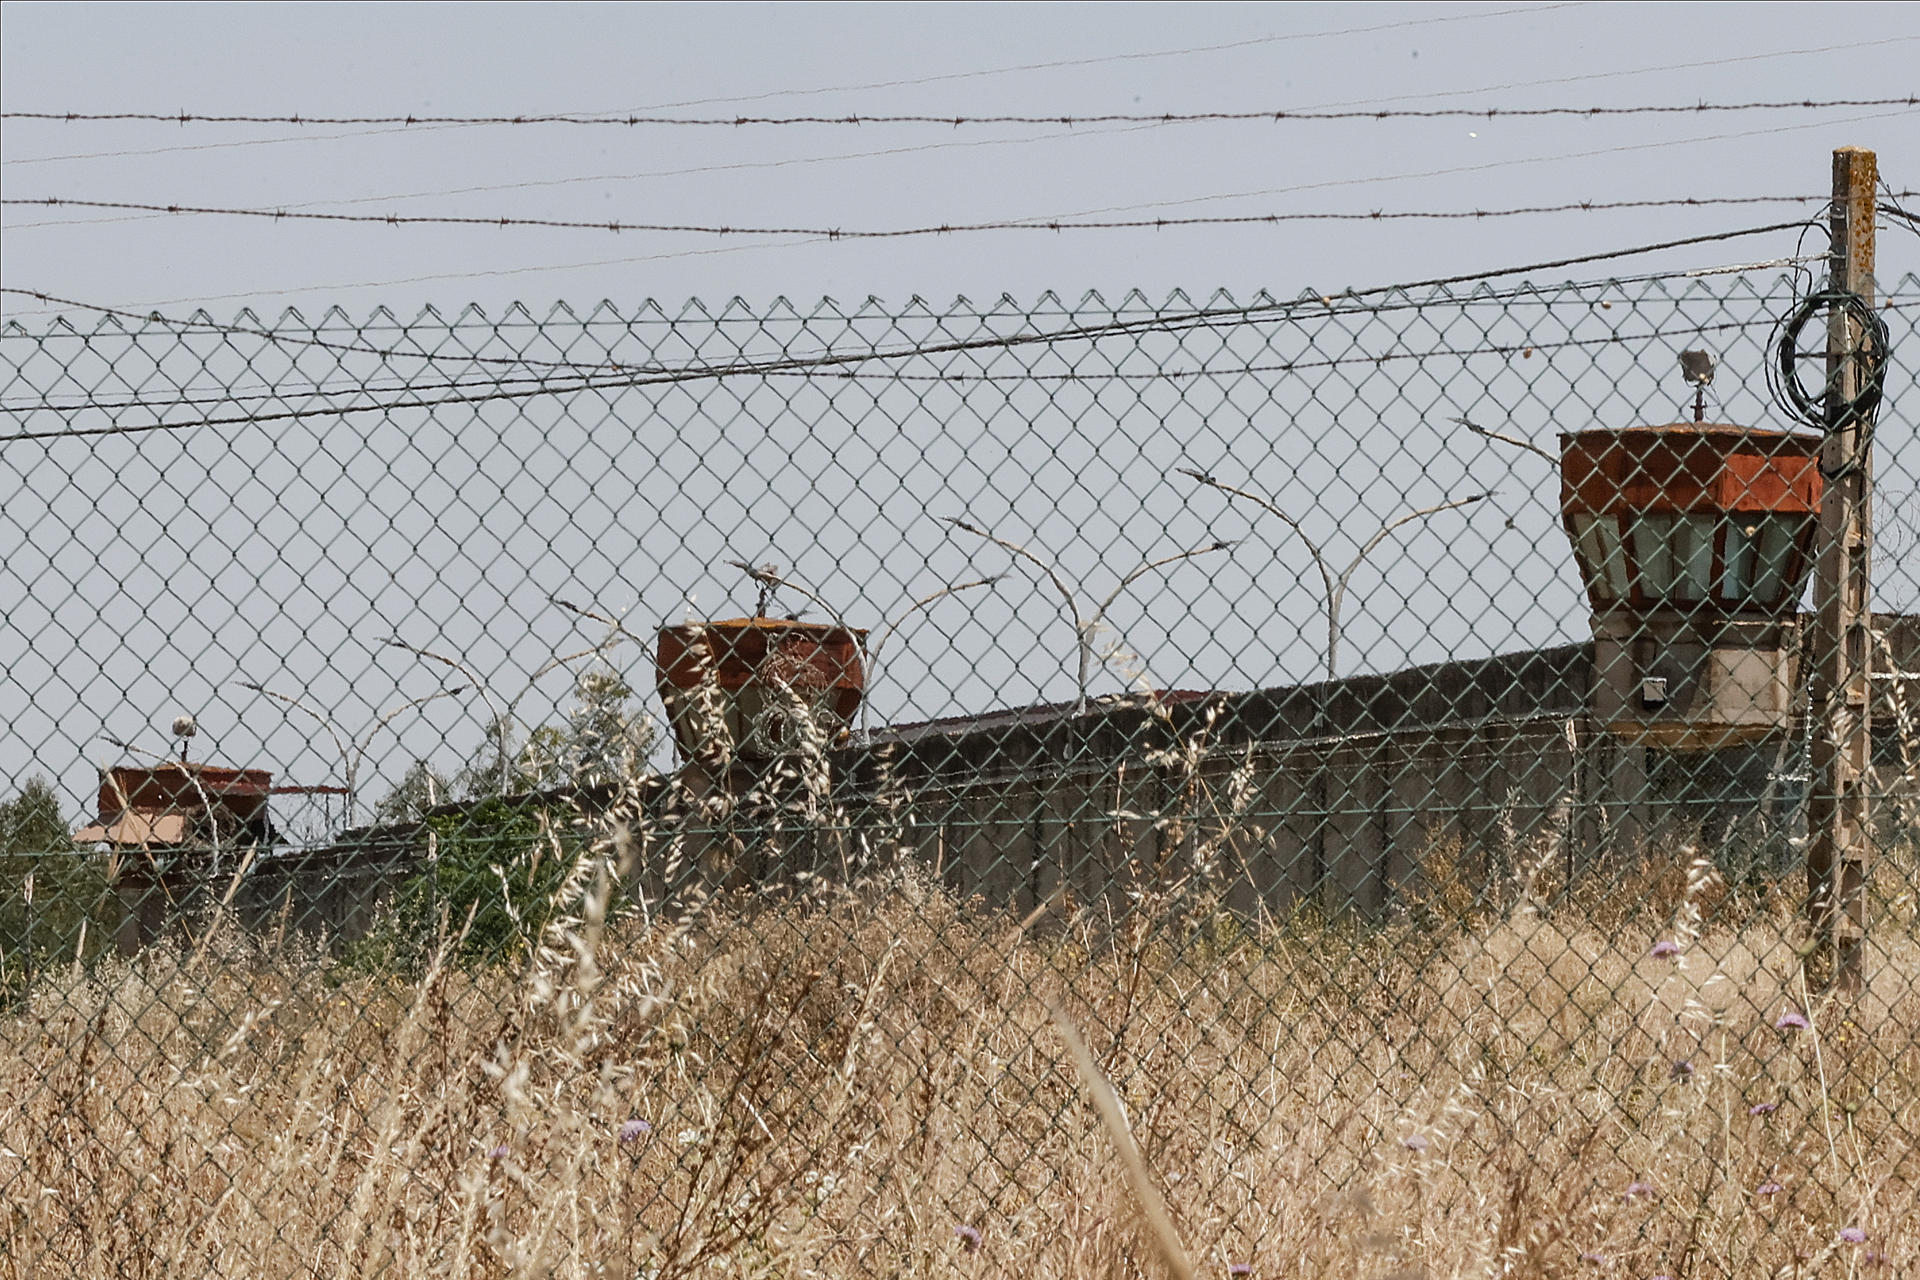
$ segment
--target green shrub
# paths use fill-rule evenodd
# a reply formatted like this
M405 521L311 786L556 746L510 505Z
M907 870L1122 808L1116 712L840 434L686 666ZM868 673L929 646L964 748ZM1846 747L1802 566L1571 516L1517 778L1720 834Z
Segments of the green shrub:
M521 963L552 917L555 899L566 879L578 841L561 812L527 798L493 798L479 802L460 814L438 814L422 823L421 869L403 882L382 926L352 952L359 961L409 966L423 959L438 942L443 922L449 936L461 937L453 954L464 965L483 967Z

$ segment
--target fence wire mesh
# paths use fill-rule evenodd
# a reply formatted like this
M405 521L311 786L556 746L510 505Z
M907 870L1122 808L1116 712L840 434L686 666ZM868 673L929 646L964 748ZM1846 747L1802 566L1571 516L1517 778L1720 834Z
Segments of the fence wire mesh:
M1733 273L1330 297L719 307L168 319L116 316L0 331L2 435L0 934L0 1269L15 1275L1843 1276L1920 1270L1920 944L1917 940L1914 308L1920 280L1882 289L1893 357L1877 422L1865 932L1857 985L1808 974L1823 942L1807 922L1811 749L1826 722L1810 683L1819 449L1767 390L1777 326L1805 292L1789 277Z

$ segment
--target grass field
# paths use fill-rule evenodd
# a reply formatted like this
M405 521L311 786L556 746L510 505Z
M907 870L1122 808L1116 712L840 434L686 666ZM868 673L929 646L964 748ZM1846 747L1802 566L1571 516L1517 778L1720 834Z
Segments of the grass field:
M595 892L522 967L476 970L432 962L403 976L217 936L195 956L163 951L47 978L0 1023L0 1237L8 1276L1092 1276L1416 1277L1893 1276L1920 1270L1920 958L1908 894L1876 944L1871 988L1843 1004L1804 996L1792 912L1771 897L1737 898L1672 867L1583 902L1467 893L1440 868L1403 919L1368 927L1303 919L1249 926L1191 899L1143 902L1129 921L1014 920L905 870L777 899L722 896L672 925L600 916ZM1176 1243L1152 1230L1092 1099L1100 1085L1066 1048L1061 1021L1079 1030L1169 1208Z

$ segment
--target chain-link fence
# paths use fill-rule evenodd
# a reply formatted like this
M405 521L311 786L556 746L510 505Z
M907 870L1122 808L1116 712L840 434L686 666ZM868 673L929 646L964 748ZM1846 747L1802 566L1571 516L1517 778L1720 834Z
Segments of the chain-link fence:
M1893 356L1877 421L1864 907L1857 982L1832 976L1808 912L1820 634L1810 612L1828 467L1767 387L1795 280L1738 270L1593 283L1310 297L793 306L215 319L120 316L3 331L0 689L0 948L0 1269L14 1275L683 1275L1844 1276L1920 1269L1920 942L1916 941L1913 315L1920 281L1881 288Z

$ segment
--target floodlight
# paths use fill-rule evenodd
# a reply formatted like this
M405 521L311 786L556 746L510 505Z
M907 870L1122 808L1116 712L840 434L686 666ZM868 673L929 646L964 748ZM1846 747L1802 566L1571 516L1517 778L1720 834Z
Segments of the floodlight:
M1694 408L1694 422L1704 421L1704 395L1706 386L1711 383L1714 373L1714 362L1712 356L1704 350L1688 350L1680 353L1679 359L1685 380L1695 387Z
M1680 353L1679 360L1686 381L1697 386L1704 386L1712 382L1714 374L1714 360L1708 352L1701 350L1688 350Z

